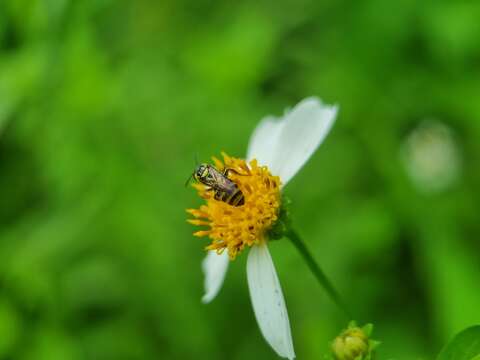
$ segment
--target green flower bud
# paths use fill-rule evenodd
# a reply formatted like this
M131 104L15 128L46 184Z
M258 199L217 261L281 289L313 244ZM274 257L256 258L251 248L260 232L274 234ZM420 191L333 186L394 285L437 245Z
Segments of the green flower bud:
M332 350L336 360L362 360L371 359L371 353L373 349L378 343L369 340L369 336L372 329L372 325L368 325L362 328L358 327L353 323L351 323L348 328L341 333L332 343Z

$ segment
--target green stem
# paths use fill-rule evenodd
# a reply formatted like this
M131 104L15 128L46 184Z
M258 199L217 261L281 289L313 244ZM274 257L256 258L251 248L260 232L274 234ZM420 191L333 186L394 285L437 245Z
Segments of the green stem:
M300 237L294 230L290 229L286 234L286 235L292 242L300 253L315 277L321 286L322 286L333 301L345 314L349 319L352 319L351 315L338 293L335 289L330 281L315 260L303 241L302 241Z

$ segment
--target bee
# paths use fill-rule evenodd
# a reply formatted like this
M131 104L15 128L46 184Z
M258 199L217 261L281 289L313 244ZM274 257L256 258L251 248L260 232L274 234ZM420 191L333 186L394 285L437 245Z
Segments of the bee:
M233 169L227 168L222 172L218 171L214 166L207 164L199 164L192 175L192 177L197 181L203 184L207 187L207 191L214 191L214 199L221 201L233 206L240 206L244 205L245 201L244 195L235 182L229 179L228 176L230 172L238 173Z

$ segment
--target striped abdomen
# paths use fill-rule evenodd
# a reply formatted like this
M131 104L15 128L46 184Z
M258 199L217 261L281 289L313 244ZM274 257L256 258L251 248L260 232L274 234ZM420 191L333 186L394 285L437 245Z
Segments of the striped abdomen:
M215 190L214 198L217 200L222 201L230 205L235 206L240 206L244 205L245 201L244 195L243 194L239 188L235 185L232 189L227 191L219 189Z

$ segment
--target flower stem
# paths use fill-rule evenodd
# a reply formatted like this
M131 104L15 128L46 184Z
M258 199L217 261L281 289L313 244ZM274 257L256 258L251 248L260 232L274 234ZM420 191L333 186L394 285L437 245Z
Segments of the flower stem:
M300 253L315 277L321 286L322 286L333 301L344 313L349 319L352 319L351 315L338 293L335 289L330 281L315 260L303 241L301 239L299 235L294 230L290 229L285 235L290 239Z

